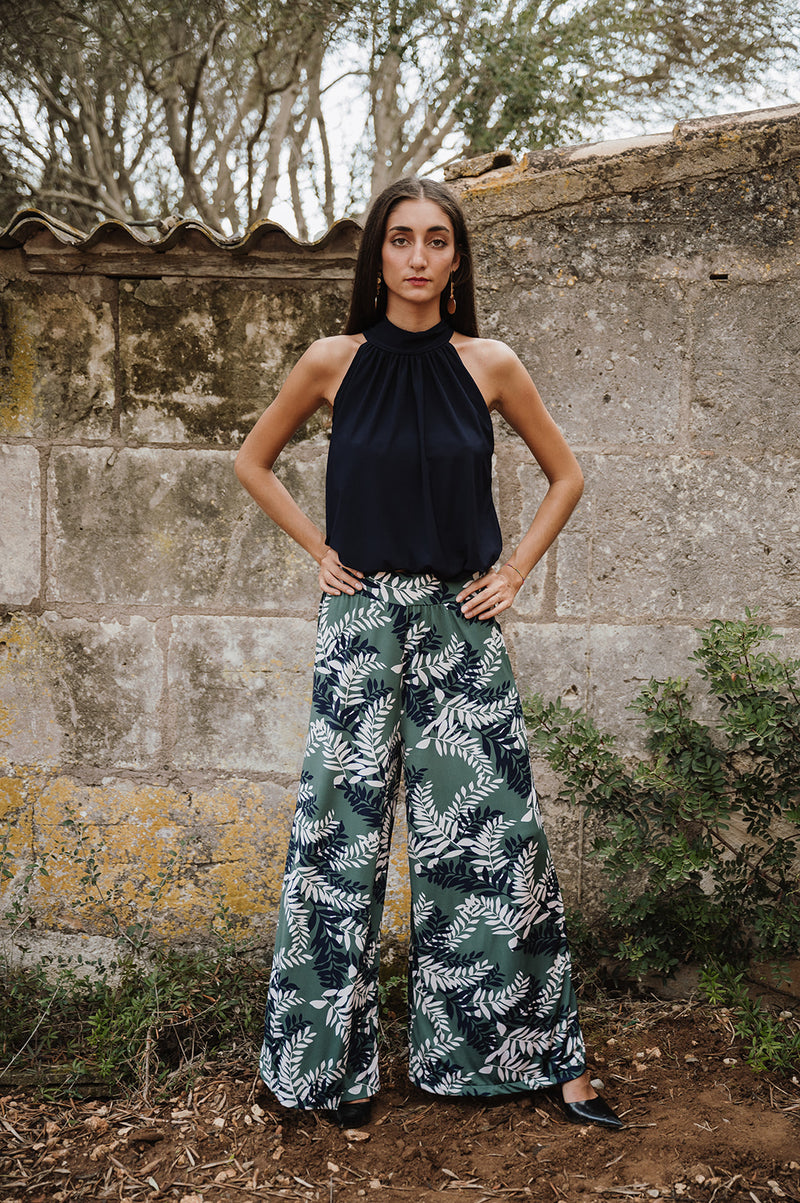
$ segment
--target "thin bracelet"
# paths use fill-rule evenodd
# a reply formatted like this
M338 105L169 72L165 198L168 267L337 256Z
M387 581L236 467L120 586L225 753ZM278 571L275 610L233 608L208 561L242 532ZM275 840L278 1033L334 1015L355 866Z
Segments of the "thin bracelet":
M509 560L502 566L508 566L519 575L524 584L525 576L521 573L519 571Z

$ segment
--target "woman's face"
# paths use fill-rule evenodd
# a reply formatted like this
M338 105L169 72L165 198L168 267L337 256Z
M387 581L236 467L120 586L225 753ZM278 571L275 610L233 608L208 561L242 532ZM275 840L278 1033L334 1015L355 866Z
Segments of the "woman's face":
M451 272L457 268L460 257L456 249L452 222L436 202L423 199L405 199L392 210L387 220L382 250L382 273L388 292L406 301L430 303L434 298L437 303L440 295L448 286Z

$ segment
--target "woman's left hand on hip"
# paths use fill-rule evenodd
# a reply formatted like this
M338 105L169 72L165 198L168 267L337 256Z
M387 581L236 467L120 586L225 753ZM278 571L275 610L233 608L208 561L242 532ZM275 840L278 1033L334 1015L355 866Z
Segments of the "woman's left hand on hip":
M483 619L494 618L504 611L511 607L518 592L524 582L521 577L508 566L505 565L498 570L493 570L468 584L461 590L456 599L461 605L462 612L465 617Z

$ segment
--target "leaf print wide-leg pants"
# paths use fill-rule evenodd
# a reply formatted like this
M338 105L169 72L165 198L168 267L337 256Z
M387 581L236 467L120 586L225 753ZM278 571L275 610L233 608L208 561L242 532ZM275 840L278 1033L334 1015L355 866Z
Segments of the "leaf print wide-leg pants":
M312 711L280 905L260 1065L261 1076L280 1102L289 1107L328 1108L374 1095L379 1088L377 1048L379 930L385 894L394 809L402 769L406 792L412 909L409 985L410 1079L435 1094L484 1096L533 1090L581 1076L585 1065L558 884L539 815L521 709L500 628L493 620L464 619L455 598L464 582L382 573L365 579L362 593L322 598L318 629Z

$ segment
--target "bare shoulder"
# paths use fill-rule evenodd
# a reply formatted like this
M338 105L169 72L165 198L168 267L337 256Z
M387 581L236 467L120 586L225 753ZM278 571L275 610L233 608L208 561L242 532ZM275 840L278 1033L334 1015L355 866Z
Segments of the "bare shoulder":
M358 348L364 341L364 336L359 334L351 335L344 334L325 337L313 341L299 360L309 367L319 370L328 366L338 369L341 365L350 362Z
M453 345L462 359L466 368L474 378L490 408L496 405L520 373L525 374L525 369L515 352L505 343L497 339L478 338L456 333L452 340Z
M365 340L362 334L349 335L345 334L326 337L317 340L308 347L296 365L295 372L304 377L313 377L319 390L319 394L331 403L359 347Z

